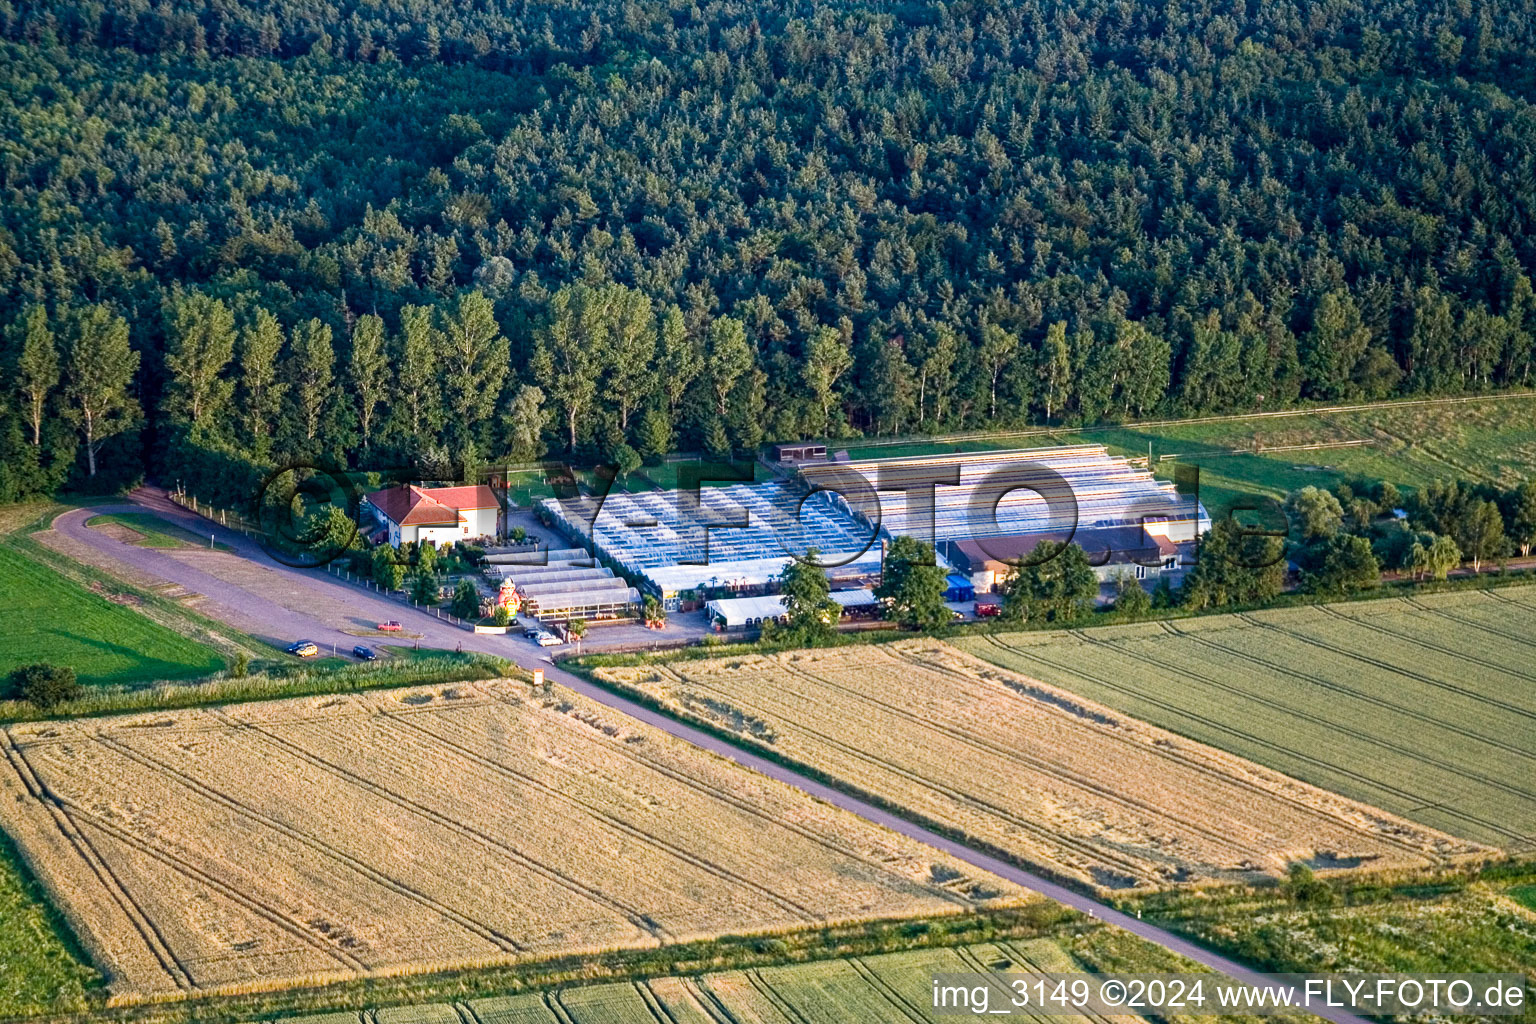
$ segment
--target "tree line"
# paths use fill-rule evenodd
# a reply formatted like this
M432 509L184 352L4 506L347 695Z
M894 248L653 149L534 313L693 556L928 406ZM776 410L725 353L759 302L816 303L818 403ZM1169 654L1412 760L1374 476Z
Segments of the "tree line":
M0 119L17 128L0 148L1 499L153 474L192 479L211 500L242 500L267 469L298 459L447 467L555 453L629 464L675 447L723 453L770 441L1263 409L1294 403L1529 386L1536 347L1536 123L1530 106L1534 19L1523 4L1185 2L1161 5L1055 0L918 5L758 3L436 1L429 25L407 4L164 1L107 8L65 0L0 3Z

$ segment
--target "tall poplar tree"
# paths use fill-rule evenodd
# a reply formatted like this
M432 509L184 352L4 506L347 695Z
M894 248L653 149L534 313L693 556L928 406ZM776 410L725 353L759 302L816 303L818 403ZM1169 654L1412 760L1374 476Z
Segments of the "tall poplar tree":
M64 415L80 432L87 455L88 476L95 477L98 468L97 458L103 443L137 424L142 410L130 390L141 356L130 348L128 323L104 305L94 304L75 311L69 317L64 379Z

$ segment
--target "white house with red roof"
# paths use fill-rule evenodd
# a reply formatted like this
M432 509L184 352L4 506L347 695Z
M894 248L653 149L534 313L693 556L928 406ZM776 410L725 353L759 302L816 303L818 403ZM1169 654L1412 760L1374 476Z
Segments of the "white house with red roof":
M403 543L429 541L436 544L495 537L499 534L501 507L492 489L485 485L427 488L407 484L368 494L363 501L378 513L388 530L389 544L397 547Z

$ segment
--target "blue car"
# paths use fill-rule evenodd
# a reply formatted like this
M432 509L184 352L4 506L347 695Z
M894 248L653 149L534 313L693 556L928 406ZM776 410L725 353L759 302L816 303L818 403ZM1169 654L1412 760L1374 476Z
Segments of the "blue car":
M352 652L355 657L361 660L368 661L376 660L377 656L375 652L370 648L364 645L358 645L354 647Z

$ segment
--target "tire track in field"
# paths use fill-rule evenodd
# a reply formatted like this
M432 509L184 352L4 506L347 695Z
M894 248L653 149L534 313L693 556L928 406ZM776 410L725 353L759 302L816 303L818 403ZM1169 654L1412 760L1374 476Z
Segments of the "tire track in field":
M1452 614L1448 610L1425 604L1414 597L1403 597L1403 601L1413 607L1431 615L1459 623L1490 634L1528 646L1536 647L1536 641L1527 636L1510 632L1475 620ZM1536 610L1522 602L1500 597L1498 599L1536 613ZM1455 652L1460 656L1465 656L1459 652Z
M190 973L172 950L162 934L92 843L75 825L63 805L42 782L20 748L6 730L0 729L0 737L6 757L30 796L47 809L60 833L95 876L111 900L118 905L161 968L178 988L187 991L196 988Z
M1371 666L1393 674L1405 676L1429 686L1499 709L1536 722L1536 712L1435 678L1293 630L1257 619L1246 613L1238 613L1237 618L1251 625ZM1281 673L1359 698L1379 706L1393 708L1427 723L1437 724L1463 735L1496 745L1497 741L1416 711L1326 678L1279 665L1236 648L1224 647L1197 634L1179 631L1178 635L1189 638L1200 644L1238 657ZM1528 752L1503 745L1505 750L1530 756Z
M980 976L985 984L1011 1001L1017 995L1006 983L995 977L995 972L976 955L973 949L967 946L959 946L953 948L962 963L968 965L973 972ZM1038 1024L1051 1024L1042 1014L1026 1011L1023 1017Z
M497 853L507 856L522 867L567 891L621 917L641 931L660 938L669 934L640 910L631 907L586 885L463 822L458 821L400 794L395 793L280 736L252 723L235 719L219 708L213 712L237 729L250 730L273 746L376 796L428 819Z
M1049 965L1043 964L1033 957L1020 945L1018 940L1008 939L994 941L994 945L1002 951L1011 955L1031 973L1042 975L1061 972L1056 970ZM1083 1015L1102 1024L1114 1024L1114 1016L1098 1011L1084 1010ZM1081 971L1081 965L1077 964L1078 970L1087 978L1094 972Z
M798 730L859 762L881 768L920 787L952 799L987 817L994 817L1013 826L1023 833L1059 850L1076 853L1098 864L1112 865L1134 875L1145 874L1147 865L1142 862L1133 862L1112 850L1106 850L1048 829L1030 820L1017 817L1007 809L971 795L948 791L934 781L863 750L842 742L810 726L790 720ZM687 681L688 685L717 694L764 714L773 712L732 692L691 677Z
M1214 720L1136 689L1109 680L1076 666L1067 666L1026 649L1001 642L990 634L982 634L1001 650L1035 661L1069 677L1077 676L1113 692L1121 693L1175 715L1199 719L1206 727L1339 775L1364 785L1396 796L1413 805L1439 804L1432 795L1404 790L1399 786ZM1331 730L1336 726L1322 718L1213 679L1184 667L1169 671L1324 729ZM1378 739L1356 734L1352 739L1384 750L1398 756L1457 774L1461 773L1410 750L1397 747ZM1516 841L1524 839L1520 833L1500 824L1464 811L1441 807L1445 813ZM1110 646L1109 649L1123 657L1131 656Z
M739 1020L728 1008L720 996L709 986L705 977L700 976L688 979L686 983L708 1015L713 1017L721 1024L740 1024Z
M791 832L825 850L883 872L889 872L889 863L877 860L856 849L852 849L797 823L777 817L733 793L710 785L685 774L671 766L643 755L631 747L626 746L616 751L624 758L712 799L727 803L750 816ZM974 907L975 901L964 898L942 888L928 886L927 890L942 898L961 906ZM601 742L594 737L578 734L583 741L595 744ZM517 706L509 697L498 695L498 699L512 706Z
M1480 591L1486 596L1501 602L1514 605L1525 609L1532 610L1536 608L1531 602L1523 601L1516 597L1512 597L1497 588L1491 588Z
M784 665L791 673L839 691L857 700L861 700L920 727L934 730L985 755L1024 765L1049 777L1060 778L1108 802L1202 837L1241 860L1250 859L1253 851L1234 844L1229 835L1217 829L1179 818L1149 801L1118 791L1060 764L997 744L953 726L930 720L822 676L807 672L796 667ZM927 662L894 654L884 649L884 645L875 645L875 652L899 664L919 664L937 667ZM1122 737L1115 737L1121 744L1143 753L1147 748ZM1189 762L1170 756L1172 762L1185 765ZM1094 735L1113 735L1107 730ZM1219 773L1211 772L1212 777L1221 777Z
M1106 731L1104 735L1141 753L1147 753L1191 771L1230 786L1256 794L1268 800L1286 805L1307 818L1318 819L1340 825L1364 836L1374 838L1420 857L1434 858L1436 854L1387 833L1370 831L1312 805L1287 792L1269 789L1249 779L1224 772L1213 766L1194 760L1155 744L1144 746L1129 737ZM1072 630L1073 635L1090 644L1099 643L1080 631ZM1194 827L1164 812L1158 812L1159 816L1187 827ZM947 668L941 664L918 659L910 659L935 668ZM1237 852L1247 855L1253 851L1237 848ZM1140 721L1133 715L1119 712L1134 721ZM1207 835L1213 830L1195 829Z
M459 743L406 718L395 720L395 716L384 715L385 722L396 729L407 727L443 746L464 761L518 781L555 800L580 809L590 816L607 824L612 828L724 882L750 890L779 907L813 922L824 919L813 909L805 906L727 868L628 823L595 805L564 792L559 789L492 758L481 755Z
M1428 714L1411 710L1397 703L1356 690L1343 684L1280 666L1263 658L1220 645L1191 633L1185 633L1172 628L1175 635L1224 654L1229 654L1279 674L1386 709L1427 724L1521 757L1532 758L1531 752L1444 721ZM1469 779L1529 800L1536 800L1536 793L1523 790L1508 783L1461 769L1437 758L1424 757L1427 761ZM1267 627L1282 635L1332 651L1330 646L1319 641L1310 641L1305 637L1277 627ZM1340 648L1337 653L1347 653ZM1117 650L1113 644L1105 644Z
M1365 701L1395 712L1404 710L1397 704L1354 691L1350 688L1279 667L1256 656L1243 654L1179 629L1173 623L1165 621L1158 625L1172 636L1189 640L1223 654L1231 653L1256 664L1328 690ZM1407 750L1375 738L1355 733L1351 738L1356 741L1364 741L1407 756L1468 780L1530 800L1533 796L1506 783L1482 775L1436 757ZM1323 717L1299 710L1283 702L1265 698L1196 671L1183 664L1176 671L1200 682L1255 701L1329 730L1337 727ZM1109 650L1124 658L1135 657L1114 642L1098 640L1079 631L1074 634L1091 645ZM1502 745L1471 733L1446 727L1495 746ZM1440 725L1432 716L1410 713L1429 724ZM1070 673L1074 669L1042 659L1060 670ZM1416 799L1421 803L1436 803L1421 796ZM1460 812L1456 813L1471 820L1479 820ZM1531 756L1526 751L1514 751L1525 756ZM1281 635L1291 635L1280 629Z
M237 798L203 782L158 758L135 750L120 741L103 734L92 736L98 744L160 775L169 777L191 792L288 838L328 858L371 882L423 907L508 953L522 952L524 948L509 936L482 925L451 907L318 838L304 832L247 805Z
M637 980L632 982L633 988L650 1014L657 1024L678 1024L675 1018L644 980Z
M1099 865L1108 864L1123 870L1133 877L1139 877L1147 873L1147 863L1133 861L1114 851L1063 835L981 798L946 789L933 781L875 755L840 741L808 725L789 719L796 729L859 762L881 768L896 776L932 792L938 793L988 817L994 817L1015 827L1025 834L1045 844L1045 849L1054 848L1075 853ZM773 712L738 695L693 677L687 677L687 684L719 695L760 713L773 715Z
M750 969L743 972L749 983L784 1017L795 1024L816 1024L803 1015L796 1007L780 994L776 992L758 970Z
M1171 628L1173 635L1218 652L1232 656L1273 672L1279 676L1286 676L1320 688L1350 697L1361 702L1401 714L1423 723L1480 743L1520 757L1536 759L1536 754L1492 737L1476 732L1421 711L1415 711L1383 697L1379 697L1319 676L1278 665L1262 657L1222 645L1214 640L1207 640L1197 634L1184 633L1176 628ZM1502 789L1509 794L1529 800L1536 800L1536 792L1529 792L1512 785L1462 769L1454 769L1466 777L1497 789ZM1336 648L1319 640L1311 640L1278 626L1264 626L1256 621L1253 625L1271 629L1280 636L1289 637L1299 643L1306 643L1343 656L1350 652L1343 648ZM1091 640L1092 643L1099 643L1129 656L1113 642L1101 642L1101 640ZM1440 687L1448 691L1460 692L1455 686L1446 685ZM1437 758L1432 762L1449 768L1448 761L1442 761ZM1413 680L1416 676L1411 672L1403 672ZM1387 668L1387 666L1371 662L1379 668ZM1169 626L1170 622L1162 625Z
M552 990L544 994L544 1003L559 1024L577 1024L576 1020L565 1006L561 999L561 994L559 990Z
M908 1000L880 977L878 973L867 965L861 957L851 956L843 959L865 983L913 1024L928 1024L928 1018L924 1015Z
M64 800L64 805L73 811L73 815L127 847L164 865L183 877L210 889L310 946L359 973L368 973L369 967L354 955L317 936L303 923L256 897L241 891L159 844L153 843L72 801Z
M1379 616L1369 619L1347 615L1331 606L1325 604L1316 606L1317 610L1329 616L1369 631L1382 633L1408 642L1423 648L1531 682L1536 682L1536 674L1531 673L1434 642L1412 633L1389 628L1375 621ZM1442 616L1463 624L1479 628L1477 623L1451 616ZM1432 609L1422 606L1415 606L1430 614L1435 614ZM1504 635L1499 631L1489 628L1488 632ZM1525 643L1536 645L1533 641L1521 640Z

